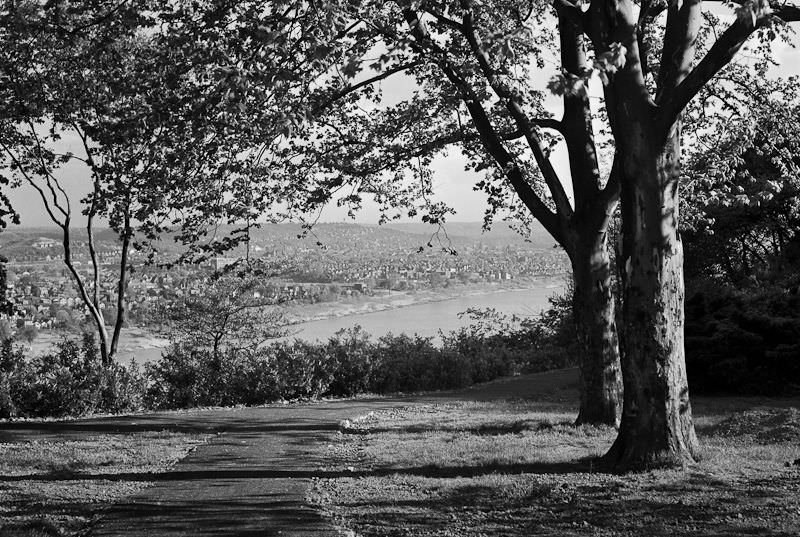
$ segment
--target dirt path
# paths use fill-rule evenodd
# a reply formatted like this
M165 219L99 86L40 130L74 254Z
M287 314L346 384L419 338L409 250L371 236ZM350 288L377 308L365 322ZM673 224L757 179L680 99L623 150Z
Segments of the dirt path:
M337 431L339 422L376 410L406 405L416 402L450 400L482 400L573 395L569 388L578 380L576 370L565 370L498 381L460 391L405 398L348 400L306 405L164 413L131 417L32 424L19 423L3 431L3 436L77 436L92 432L128 432L162 430L217 432L216 436L184 459L169 472L161 474L91 476L97 478L156 481L155 485L121 503L110 506L91 532L91 536L317 536L338 535L330 523L304 502L312 478L342 475L318 469L325 463L317 457L318 447Z

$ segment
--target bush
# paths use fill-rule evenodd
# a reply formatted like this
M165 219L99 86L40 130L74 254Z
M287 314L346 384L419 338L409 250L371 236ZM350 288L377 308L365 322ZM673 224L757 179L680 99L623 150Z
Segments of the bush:
M444 341L443 347L434 346L431 338L403 335L387 335L373 342L360 327L341 331L324 343L310 343L299 340L276 342L249 353L223 352L214 361L210 350L186 345L172 345L158 362L147 365L147 405L154 408L180 408L211 405L260 404L283 399L317 398L323 396L351 396L363 393L411 392L457 388L515 373L527 368L532 355L530 349L537 332L528 331L520 335L511 330L506 333L489 335L487 325L473 330L465 329L442 337Z
M143 375L135 365L102 367L94 340L87 336L83 341L64 340L49 354L26 362L20 350L7 342L0 353L0 416L50 416L81 415L93 412L119 412L141 408L170 409L203 406L258 405L285 399L300 399L373 393L412 392L459 388L524 371L540 371L570 364L569 356L557 346L569 329L564 326L572 320L563 303L552 301L550 310L538 318L526 319L500 314L492 310L472 311L474 325L441 336L442 346L435 346L432 338L404 335L387 335L374 341L359 327L339 332L326 342L282 341L243 350L230 348L214 350L200 343L172 343L157 362L146 364Z
M24 357L22 349L14 346L12 338L5 338L0 343L0 418L12 418L18 415L17 404L16 406L17 396L16 389L19 385L18 379L19 371L25 366Z
M231 374L231 370L241 369L234 358L226 353L216 356L211 350L183 344L172 344L162 355L161 359L154 363L145 364L146 377L150 380L146 396L147 406L154 408L186 408L200 406L224 405L229 398L229 392L226 388L226 378Z
M259 357L264 377L272 380L271 400L282 399L317 398L328 392L331 384L334 380L335 365L331 362L324 346L297 340L293 342L284 342L276 343L263 350Z
M324 350L326 360L333 368L331 381L327 391L327 395L340 396L349 396L374 391L376 373L379 366L379 354L375 344L370 341L370 336L359 325L350 329L338 331L327 343Z
M371 391L378 393L411 392L464 387L472 383L471 369L465 357L457 354L448 349L434 346L431 338L424 338L416 335L410 336L404 334L396 336L390 334L380 338L375 346L376 361L377 366Z
M537 316L530 317L502 314L491 308L482 310L470 309L465 313L474 321L468 326L442 336L444 347L470 358L470 363L474 370L472 375L474 382L480 382L501 376L526 372L537 372L573 366L578 364L578 353L577 338L572 309L571 291L549 297L549 307Z
M696 285L697 290L689 293L686 303L686 357L690 388L695 393L735 393L776 395L800 392L800 297L778 286L760 289L740 290L718 284L703 282Z
M4 342L0 362L0 411L3 417L77 416L99 412L110 412L117 413L142 408L142 398L145 382L134 364L129 368L115 364L107 367L102 366L94 340L90 335L85 335L82 341L66 339L57 344L51 353L25 361L21 350L15 349L10 341Z

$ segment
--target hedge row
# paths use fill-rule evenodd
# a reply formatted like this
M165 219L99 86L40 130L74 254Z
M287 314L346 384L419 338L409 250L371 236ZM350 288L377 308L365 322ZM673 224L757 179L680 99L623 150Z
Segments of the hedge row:
M7 340L0 350L0 417L32 417L78 415L102 412L114 413L145 409L171 409L204 406L257 405L281 400L330 396L351 396L363 393L381 394L458 388L523 371L538 371L571 365L572 361L567 353L547 343L548 330L535 322L517 329L489 333L479 325L442 335L443 345L436 346L431 338L403 335L389 335L373 340L359 327L339 333L325 343L310 343L298 340L273 343L250 351L223 351L215 355L211 349L176 343L167 348L160 360L140 368L136 365L102 367L93 339L85 335L83 342L64 340L45 356L28 359Z

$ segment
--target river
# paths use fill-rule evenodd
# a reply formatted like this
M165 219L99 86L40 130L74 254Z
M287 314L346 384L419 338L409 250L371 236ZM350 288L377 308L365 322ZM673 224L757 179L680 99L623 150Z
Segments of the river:
M469 295L432 302L420 303L387 310L356 314L300 323L291 326L292 333L288 339L298 338L309 341L323 341L334 335L337 331L359 325L375 338L391 333L396 334L405 333L438 339L438 331L448 332L469 325L470 318L459 318L458 314L470 308L494 308L499 312L524 315L536 315L548 305L548 297L564 289L563 278L549 278L541 280L541 285L534 288L507 290ZM132 358L141 363L158 359L166 342L161 340L158 345L149 344L143 339L128 342L124 336L118 357L120 362L127 363Z
M547 299L563 287L558 281L546 281L540 288L512 290L470 295L433 302L411 305L394 309L307 322L292 326L292 330L298 330L291 337L310 341L327 339L339 330L359 325L375 338L390 333L405 333L437 338L439 331L448 332L469 325L470 321L468 317L459 318L458 314L470 308L493 308L504 313L526 315L536 315L548 304Z

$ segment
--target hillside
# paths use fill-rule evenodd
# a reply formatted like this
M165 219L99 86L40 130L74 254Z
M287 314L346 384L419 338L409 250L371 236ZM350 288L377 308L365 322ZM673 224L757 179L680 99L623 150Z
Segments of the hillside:
M549 234L538 222L534 222L529 237L524 237L503 222L498 222L489 231L484 231L482 222L449 222L444 227L448 237L455 241L467 241L471 243L480 242L488 243L498 246L503 246L522 243L527 239L534 248L550 248L556 243ZM386 223L382 227L412 234L420 234L428 237L437 230L436 226L417 222L412 223Z
M432 239L437 227L422 223L392 223L379 226L350 223L319 223L309 232L305 233L301 225L296 223L276 224L266 224L251 231L251 246L259 250L310 250L347 252L368 251L384 248L412 253L431 242L434 250L438 250L439 244L459 250L478 243L499 247L526 244L526 239L503 223L484 233L481 222L449 222L441 233ZM0 252L10 258L19 256L30 250L36 242L43 238L61 242L60 231L54 228L32 228L19 227L7 229L0 234ZM527 247L551 249L555 242L538 224L532 231ZM158 249L166 256L176 255L185 248L167 236L158 243ZM116 236L109 228L95 230L97 246L110 246L117 241ZM78 242L86 241L86 231L82 229L73 229L73 239ZM233 230L233 226L226 226L219 229L218 236L223 236Z

